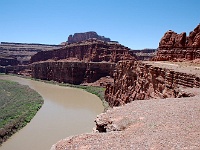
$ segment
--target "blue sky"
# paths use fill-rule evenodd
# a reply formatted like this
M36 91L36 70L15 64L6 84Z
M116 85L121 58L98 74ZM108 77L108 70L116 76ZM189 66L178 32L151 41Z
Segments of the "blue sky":
M167 30L171 29L178 33L187 32L187 34L195 28L200 22L200 0L0 0L0 41L35 43L58 44L64 41L66 41L69 35L78 32L96 31L100 35L111 38L111 40L115 40L124 45L133 49L153 48L157 48L161 38Z

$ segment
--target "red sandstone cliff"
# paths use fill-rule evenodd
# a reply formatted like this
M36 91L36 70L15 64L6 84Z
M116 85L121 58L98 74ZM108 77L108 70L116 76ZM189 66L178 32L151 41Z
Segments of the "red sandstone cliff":
M117 63L116 69L114 72L114 83L111 85L107 85L105 93L105 98L108 102L111 107L116 106L123 105L132 101L137 100L141 100L153 98L158 98L179 97L184 96L184 94L180 92L178 88L179 86L192 87L200 87L199 77L193 74L189 74L185 73L177 72L176 71L160 67L153 66L149 64L135 61L121 61Z
M187 38L187 43L186 41L187 47L189 47L200 48L200 23L194 30L190 32L189 36Z
M35 55L38 52L43 51L47 51L55 49L59 49L63 46L59 45L53 45L43 44L25 43L15 43L5 42L1 42L0 45L0 66L9 66L7 65L15 66L19 64L21 65L25 65L29 63L31 56Z
M103 36L98 35L96 32L92 31L91 32L77 33L76 33L73 35L69 35L68 39L68 43L74 43L83 41L93 38L97 38L95 39L101 40L106 42L110 42L110 38L106 38Z
M114 68L115 68L115 63L111 63L103 62L100 63L90 62L89 63L77 61L72 62L61 60L59 61L49 61L34 63L31 66L32 73L32 77L35 78L45 80L53 80L59 82L69 83L74 84L89 83L94 82L101 78L101 77L112 76Z
M0 66L15 66L19 64L20 62L15 58L8 57L4 57L0 56Z
M98 80L103 77L109 76L113 76L113 71L115 67L115 63L121 60L135 60L135 55L130 53L130 49L124 46L117 43L107 42L102 41L95 39L91 39L77 43L66 45L66 47L58 50L39 52L31 58L31 62L35 62L32 65L32 77L41 79L46 80L53 80L55 81L76 84L89 83L94 82Z
M133 54L131 55L136 55L136 59L139 60L145 61L150 60L155 56L156 52L157 49L143 49L141 50L132 50L129 52Z
M161 40L159 44L159 49L158 49L156 57L155 56L152 60L175 60L192 60L200 58L200 25L198 25L194 30L190 32L189 36L187 37L185 32L178 34L175 32L170 30L165 33Z
M68 45L64 48L58 50L50 51L46 51L40 52L35 55L31 57L31 62L44 61L50 59L56 60L65 59L75 59L80 61L89 62L100 62L104 61L109 62L117 62L121 60L133 60L135 59L135 55L130 53L130 49L129 48L117 43L107 42L102 41L95 39L88 39L90 40L83 41L79 43L70 44Z

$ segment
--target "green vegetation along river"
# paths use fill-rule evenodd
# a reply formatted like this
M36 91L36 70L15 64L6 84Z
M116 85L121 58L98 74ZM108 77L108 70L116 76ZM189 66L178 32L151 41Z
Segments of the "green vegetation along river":
M15 149L24 150L50 150L51 146L61 139L65 138L68 136L84 133L93 131L91 130L95 125L94 121L97 115L103 112L104 108L101 101L98 97L83 90L55 85L37 81L11 76L0 75L0 79L10 80L13 81L21 83L19 84L27 85L31 88L38 92L44 99L44 104L42 107L28 125L23 128L4 143L0 148L0 150L11 150Z
M41 107L43 103L43 100L41 96L35 91L27 86L19 84L15 82L11 81L0 80L0 144L10 137L13 134L26 125L34 117L36 113Z

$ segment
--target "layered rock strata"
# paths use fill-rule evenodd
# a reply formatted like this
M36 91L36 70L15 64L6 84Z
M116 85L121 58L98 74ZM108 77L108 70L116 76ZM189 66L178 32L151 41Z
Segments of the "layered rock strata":
M116 69L114 72L114 83L111 85L108 84L105 93L105 98L108 102L111 107L116 106L123 105L132 101L137 100L142 100L146 99L157 98L182 97L187 96L177 88L181 86L188 87L200 87L200 79L198 75L188 73L180 72L170 69L160 67L147 63L140 62L134 61L121 61L117 63Z
M95 39L101 40L106 42L110 42L111 41L110 38L107 38L103 36L98 35L96 32L92 31L88 32L80 33L76 33L73 35L69 35L68 40L67 42L70 43L74 43L83 41L93 38L97 38Z
M109 62L117 62L120 60L124 60L129 59L133 60L135 59L135 55L131 55L130 50L129 48L117 43L107 42L102 41L95 39L88 39L90 40L79 42L81 43L77 43L66 45L66 47L58 50L51 51L39 52L31 58L31 62L44 61L50 59L56 60L65 59L75 59L80 61L89 62L100 62L104 61Z
M43 51L47 51L55 49L59 49L63 47L60 45L53 45L43 44L25 43L15 43L5 42L1 42L0 47L0 57L1 55L0 62L0 66L7 66L9 65L14 66L20 64L28 64L30 60L31 56L35 55L38 52Z
M0 56L0 66L11 66L18 65L20 62L15 58L8 57L4 57Z
M135 55L136 55L137 60L147 61L152 59L152 58L156 56L156 53L157 49L144 49L140 50L132 50L129 52Z
M190 60L199 59L200 57L200 25L198 25L194 30L190 32L189 36L187 36L185 32L178 34L175 32L170 30L166 32L162 38L161 39L159 44L159 48L156 57L153 58L153 60L157 60L161 61L166 60L172 60L177 61L186 60Z
M44 62L34 63L31 66L32 73L32 77L35 78L45 80L53 80L59 82L69 83L74 84L89 83L94 82L102 77L111 76L112 76L114 68L115 68L115 63L99 62L101 63L89 62L82 62L78 61L70 62L65 60L62 60L58 61L48 61Z

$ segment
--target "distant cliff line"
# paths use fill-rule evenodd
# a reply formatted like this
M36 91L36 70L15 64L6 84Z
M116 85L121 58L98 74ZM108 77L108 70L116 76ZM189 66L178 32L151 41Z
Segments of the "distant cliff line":
M1 42L1 44L6 45L32 45L37 46L35 45L44 46L50 46L61 47L61 45L47 44L31 43L22 43L8 42Z

